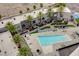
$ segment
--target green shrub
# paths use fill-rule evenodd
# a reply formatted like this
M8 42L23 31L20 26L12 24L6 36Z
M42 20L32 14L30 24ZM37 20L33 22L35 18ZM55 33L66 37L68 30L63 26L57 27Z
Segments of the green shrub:
M36 5L33 5L33 9L36 9Z
M65 25L68 27L76 27L73 25Z
M28 11L31 9L27 8L27 12Z
M29 48L27 47L21 47L20 49L19 47L19 52L20 56L26 56L30 55Z
M17 32L16 28L13 24L12 22L8 22L6 25L6 27L8 30L9 31L10 31L12 35L15 35Z
M21 9L19 12L21 15L23 13Z
M79 23L79 18L75 20L77 21L75 22Z
M64 21L64 24L67 25L69 23L66 21Z
M41 9L43 6L43 4L41 2L40 5Z
M46 26L46 27L41 28L41 30L50 28L50 26Z
M39 32L37 31L33 31L35 32L31 32L30 34L34 34Z
M23 39L22 38L19 34L15 34L13 38L14 38L15 43L21 43L19 42Z

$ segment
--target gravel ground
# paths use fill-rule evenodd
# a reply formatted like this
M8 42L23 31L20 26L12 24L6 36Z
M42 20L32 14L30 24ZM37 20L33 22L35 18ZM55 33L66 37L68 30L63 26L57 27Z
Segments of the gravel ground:
M12 16L21 14L19 13L20 9L23 13L26 13L27 12L27 8L31 9L29 11L35 10L33 9L33 5L36 5L36 9L40 9L40 2L39 4L35 3L0 3L0 16L1 14L3 18L11 17ZM47 7L52 4L47 3L46 5L44 2L43 6L46 7Z
M1 14L3 18L7 18L13 16L21 14L19 13L20 9L23 13L26 13L27 12L27 8L29 8L31 12L33 9L34 11L33 6L34 5L36 5L36 9L40 9L40 3L0 3L0 16ZM79 13L79 3L67 3L67 7L69 7L71 11L78 11ZM49 3L44 3L43 6L45 7L49 7L47 6L54 5Z
M79 12L79 3L67 3L67 5L70 9L71 11L75 11Z

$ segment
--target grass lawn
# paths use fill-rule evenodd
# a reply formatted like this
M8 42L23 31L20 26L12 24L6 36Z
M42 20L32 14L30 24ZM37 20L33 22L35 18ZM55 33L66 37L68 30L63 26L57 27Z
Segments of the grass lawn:
M77 21L75 22L79 23L79 18L75 20Z
M41 30L48 29L50 28L50 26L46 26L46 27L41 28Z
M73 25L65 25L68 27L76 27Z
M39 32L33 32L30 34L34 34Z

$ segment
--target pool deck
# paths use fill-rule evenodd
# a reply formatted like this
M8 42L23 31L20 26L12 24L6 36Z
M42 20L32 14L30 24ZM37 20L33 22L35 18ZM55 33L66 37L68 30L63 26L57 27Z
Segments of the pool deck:
M79 30L79 28L76 27L74 28L60 29L59 29L56 31L55 32L51 31L38 33L29 35L29 34L23 34L23 37L26 38L25 39L31 50L33 54L33 55L37 55L38 57L38 55L45 56L45 55L52 56L56 56L61 55L58 53L60 52L56 50L70 45L71 45L79 42L79 38L78 40L79 37L73 32L75 32ZM38 40L38 36L41 35L48 35L53 34L51 35L56 35L60 34L60 33L64 35L69 35L67 36L71 39L68 41L62 42L54 44L47 46L41 46ZM36 51L38 48L41 52L41 54L38 54ZM24 36L26 35L26 37L25 37Z

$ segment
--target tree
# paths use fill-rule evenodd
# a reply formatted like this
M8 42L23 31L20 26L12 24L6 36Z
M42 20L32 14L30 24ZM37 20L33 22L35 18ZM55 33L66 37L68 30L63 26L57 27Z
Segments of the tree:
M27 19L30 23L33 19L34 18L30 15L29 16L28 14Z
M16 43L21 43L19 42L23 39L22 38L19 34L15 34L14 37L15 44Z
M68 23L68 21L64 21L64 24L67 25Z
M42 24L42 20L44 15L42 12L39 12L37 16L39 23L40 26L44 25Z
M40 5L41 9L43 6L43 4L41 2Z
M6 27L11 33L13 35L17 33L17 31L15 27L12 23L13 22L8 22L6 25Z
M32 23L31 23L33 19L34 18L30 15L27 16L27 21L28 21L30 25L30 29L32 29Z
M64 9L66 6L66 4L64 3L58 3L54 5L54 7L58 8L58 12L60 13L60 17L62 17L62 13Z
M48 19L49 17L48 21L49 23L52 22L53 18L53 12L51 8L49 8L47 13Z
M33 9L36 9L36 7L37 6L33 5Z
M50 19L53 14L51 13L53 13L51 8L49 8L47 14L47 15Z
M61 6L58 7L58 12L63 12L64 8L65 7L61 5Z
M60 7L61 6L66 7L66 4L64 3L58 3L54 4L54 7Z
M31 9L27 8L27 12L28 11Z
M39 12L37 16L38 19L42 20L42 17L45 15L41 12Z
M19 12L21 15L23 13L21 9Z
M27 47L22 47L19 49L19 53L21 56L25 56L30 55L29 48Z

